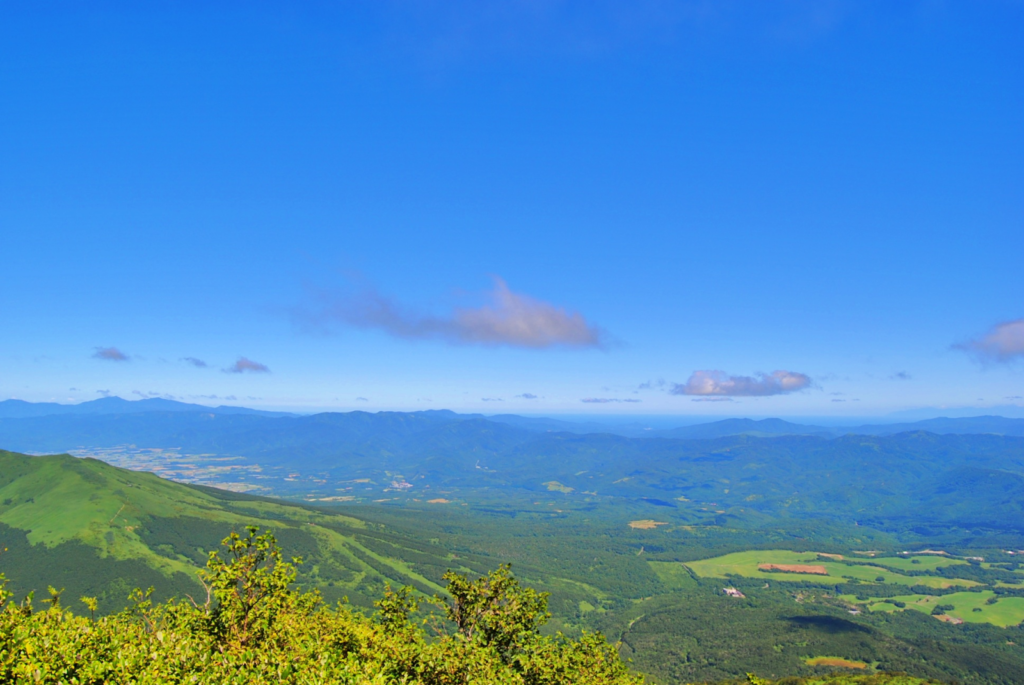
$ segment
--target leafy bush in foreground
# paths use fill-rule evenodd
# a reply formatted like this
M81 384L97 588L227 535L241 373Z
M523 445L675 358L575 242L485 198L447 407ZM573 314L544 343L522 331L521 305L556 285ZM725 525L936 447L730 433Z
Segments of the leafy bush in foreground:
M291 589L296 567L284 560L273 536L250 527L246 538L233 534L225 540L226 558L212 552L202 577L208 597L154 605L146 592L134 591L129 610L101 619L78 616L61 604L60 592L52 589L47 610L34 611L30 598L20 605L11 602L11 593L0 585L0 671L0 682L61 683L357 683L445 685L478 683L519 685L592 684L625 685L643 682L641 677L629 673L614 647L597 634L585 634L576 641L561 635L543 636L537 631L547 618L546 595L521 587L505 565L475 582L452 572L446 576L450 598L429 600L445 612L447 623L435 612L419 625L409 619L418 606L410 588L386 592L372 618L352 611L345 605L325 607L317 593L301 593ZM87 609L95 609L95 599L82 597Z

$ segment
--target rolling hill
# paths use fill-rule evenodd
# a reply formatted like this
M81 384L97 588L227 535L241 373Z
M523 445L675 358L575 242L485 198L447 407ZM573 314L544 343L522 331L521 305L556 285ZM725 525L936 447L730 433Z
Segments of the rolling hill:
M123 447L173 449L183 464L173 477L259 493L324 502L410 502L441 497L475 503L503 498L522 502L557 493L574 506L655 506L691 523L708 520L743 526L777 518L827 519L841 524L925 535L953 530L1024 534L1024 437L994 434L938 434L916 431L885 435L727 435L704 439L644 438L532 430L482 418L443 412L328 413L291 418L178 411L90 415L60 415L0 420L0 445L25 452L46 453L105 449L115 456ZM730 426L790 430L784 422L749 422ZM157 455L140 468L162 470L167 455ZM191 477L204 459L206 479ZM237 467L229 479L224 458ZM965 478L974 485L968 489L955 486Z
M251 524L271 528L291 554L301 554L308 562L301 566L300 580L307 585L318 587L331 600L347 595L355 604L366 606L379 595L384 583L411 584L427 594L440 590L439 577L449 567L483 572L494 565L469 557L452 562L446 549L388 532L384 526L347 515L171 482L150 474L119 469L99 461L62 455L34 457L0 451L0 538L7 549L0 562L16 594L45 590L47 585L66 588L69 596L98 595L103 610L119 609L132 586L155 586L158 597L200 591L195 572L229 532ZM385 542L393 549L406 552L415 563L403 562L398 555L383 556L372 548Z

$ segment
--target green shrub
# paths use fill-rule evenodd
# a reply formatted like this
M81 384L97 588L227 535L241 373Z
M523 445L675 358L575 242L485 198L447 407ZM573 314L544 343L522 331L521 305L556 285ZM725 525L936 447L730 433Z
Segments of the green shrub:
M149 592L134 591L130 598L131 606L121 613L98 619L76 615L62 604L59 590L51 589L48 609L35 611L31 597L16 605L0 576L0 682L67 683L352 683L444 685L466 684L525 685L630 685L642 683L642 677L630 673L618 654L599 634L585 633L578 639L541 635L538 629L548 617L546 595L520 586L507 565L475 581L450 571L447 575L449 597L426 600L440 609L415 622L419 602L411 588L387 589L373 616L364 616L344 604L327 608L316 592L302 593L292 590L297 560L285 561L273 535L250 527L246 537L233 534L224 540L225 557L213 552L201 577L207 597L153 604ZM81 598L90 613L95 612L95 598Z

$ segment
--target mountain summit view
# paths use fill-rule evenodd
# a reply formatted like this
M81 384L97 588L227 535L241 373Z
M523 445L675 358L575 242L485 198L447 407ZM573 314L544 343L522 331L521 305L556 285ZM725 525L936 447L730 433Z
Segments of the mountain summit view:
M319 3L56 3L0 4L0 321L0 683L67 684L528 685L1024 685L1024 71L1024 6L1019 2L768 0L761 2L666 0Z

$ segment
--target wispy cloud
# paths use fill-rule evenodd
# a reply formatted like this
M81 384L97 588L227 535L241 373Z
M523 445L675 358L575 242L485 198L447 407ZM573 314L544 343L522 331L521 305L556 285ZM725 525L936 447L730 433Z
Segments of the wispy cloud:
M900 371L892 374L889 377L890 380L911 380L912 376L908 372L904 371Z
M356 396L355 401L362 402L367 402L369 401L368 398L362 397L357 397Z
M129 360L128 356L116 347L96 347L92 357L97 359L118 362L125 362Z
M639 403L643 400L637 399L602 398L586 398L579 400L584 403L603 404L610 403Z
M176 396L166 393L162 393L151 391L144 392L135 389L132 394L145 399L152 398L160 398L172 400L178 400Z
M659 379L655 381L650 380L645 382L638 385L637 390L649 390L657 388L659 389L664 387L666 385L666 381L663 379Z
M108 389L101 389L96 391L99 394L104 397L108 397L112 394L110 390Z
M240 357L232 366L223 370L228 373L269 373L270 369L266 365L249 359L245 357Z
M730 397L710 396L706 396L702 397L697 397L690 400L693 402L732 402L736 401Z
M539 398L537 395L530 393L523 393L514 397L516 398L531 400Z
M195 367L200 368L207 368L208 364L204 361L200 359L193 357L185 357L181 359L181 360Z
M502 402L505 400L502 398L497 398L483 397L480 401L487 402Z
M805 389L811 386L811 378L803 373L781 370L777 370L769 374L760 373L753 376L732 376L720 370L698 370L693 373L685 384L674 383L669 392L676 395L717 396L768 396L789 393Z
M556 347L581 348L603 348L609 346L608 336L602 329L587 322L581 314L513 291L499 278L495 278L494 289L488 293L489 303L476 308L456 308L448 315L436 316L413 311L368 286L353 296L339 296L335 294L320 294L318 307L314 310L300 310L292 313L297 322L304 325L323 328L336 323L354 327L381 330L395 337L412 340L436 339L453 344L515 347L537 349Z
M954 349L958 349L970 353L980 360L986 362L995 362L1006 363L1024 357L1024 318L1000 323L994 326L984 335L968 342L954 345Z

